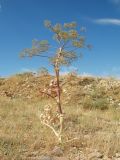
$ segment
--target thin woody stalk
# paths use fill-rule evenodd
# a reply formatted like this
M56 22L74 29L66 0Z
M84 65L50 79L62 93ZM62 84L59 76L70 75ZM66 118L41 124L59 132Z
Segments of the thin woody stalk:
M60 50L58 54L58 57L54 66L55 73L57 82L57 100L58 110L61 115L62 113L61 101L61 97L60 86L59 73L59 63L58 65L61 51L61 47Z
M55 66L55 71L57 82L57 100L58 110L60 114L62 114L61 101L61 95L60 90L59 77L59 68L56 68Z

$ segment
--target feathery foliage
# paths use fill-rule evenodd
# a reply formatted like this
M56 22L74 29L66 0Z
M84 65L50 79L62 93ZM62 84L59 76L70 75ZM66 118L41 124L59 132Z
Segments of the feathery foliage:
M91 48L91 45L87 45L85 42L85 37L82 32L84 32L86 31L84 27L80 28L79 29L76 22L66 23L62 24L58 23L54 25L50 22L51 21L46 20L44 22L45 27L50 30L53 34L53 38L56 42L58 47L52 47L50 44L47 40L40 40L42 41L37 40L33 40L32 42L32 46L33 47L24 49L21 53L21 57L31 57L35 56L44 57L48 58L54 66L57 61L58 66L70 65L71 63L79 57L81 56L81 53L79 51L80 48ZM51 51L52 49L52 53Z

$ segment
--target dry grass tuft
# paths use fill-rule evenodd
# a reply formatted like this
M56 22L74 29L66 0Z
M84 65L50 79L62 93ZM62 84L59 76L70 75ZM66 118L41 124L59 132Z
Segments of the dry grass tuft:
M31 154L41 155L45 153L49 153L54 147L57 143L57 139L55 139L54 135L49 128L42 126L37 116L38 111L41 111L46 102L45 101L37 102L33 102L13 99L13 100L0 97L0 155L3 159L12 160L10 159L20 160L26 157L32 156ZM105 111L95 110L86 110L82 109L79 105L71 105L67 106L68 105L64 106L65 117L66 117L64 125L64 132L63 134L64 138L64 142L62 146L66 155L69 155L72 148L77 148L78 150L82 150L87 154L86 148L97 149L107 155L112 156L119 151L120 153L120 111L114 109L110 109Z
M63 96L62 94L64 116L65 118L63 134L63 138L64 140L60 147L64 150L64 154L71 160L75 159L76 155L82 152L87 156L91 150L97 150L110 157L114 156L115 154L120 152L120 81L112 79L106 79L87 77L81 77L70 75L61 77L61 83L63 83ZM24 75L19 75L11 77L7 79L0 79L0 160L18 160L29 159L29 157L38 156L45 154L50 154L50 151L57 145L57 139L54 135L49 128L46 127L41 124L39 119L38 114L43 112L43 107L47 104L51 104L55 111L55 105L52 100L45 97L41 97L37 95L39 88L43 87L48 85L52 77L51 76L39 77L35 77L29 73Z

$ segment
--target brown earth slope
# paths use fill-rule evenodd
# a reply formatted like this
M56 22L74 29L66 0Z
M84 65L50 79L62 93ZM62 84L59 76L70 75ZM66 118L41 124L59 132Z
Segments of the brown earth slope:
M119 107L120 105L120 81L112 78L108 78L88 77L82 77L75 75L67 75L65 76L61 76L62 95L63 99L63 103L67 104L71 103L80 104L84 106L85 109L95 107L95 108L106 109L106 108L111 106L115 107ZM23 73L25 74L20 74L12 76L8 78L1 78L0 81L0 96L8 97L13 98L35 99L47 98L44 96L39 91L49 87L50 80L54 79L54 76L49 76L51 75L45 76L36 76L32 73Z

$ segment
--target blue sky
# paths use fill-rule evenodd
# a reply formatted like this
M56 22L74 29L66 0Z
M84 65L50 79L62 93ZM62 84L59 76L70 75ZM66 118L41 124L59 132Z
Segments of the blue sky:
M71 67L62 69L62 72L66 72L78 68L80 74L90 74L100 76L115 76L120 77L120 20L120 0L0 0L0 76L8 76L12 74L19 73L24 71L35 70L43 66L49 67L50 72L52 72L52 68L48 65L46 60L37 58L29 59L25 59L21 60L19 57L19 53L20 53L22 49L31 47L31 43L32 39L37 39L41 40L44 39L48 39L52 43L51 37L51 33L44 27L43 22L46 19L52 20L53 24L59 22L61 23L75 21L81 26L85 26L87 29L87 33L85 33L87 38L87 42L93 45L92 51L86 50L81 50L84 54L83 58L75 63L73 63Z

